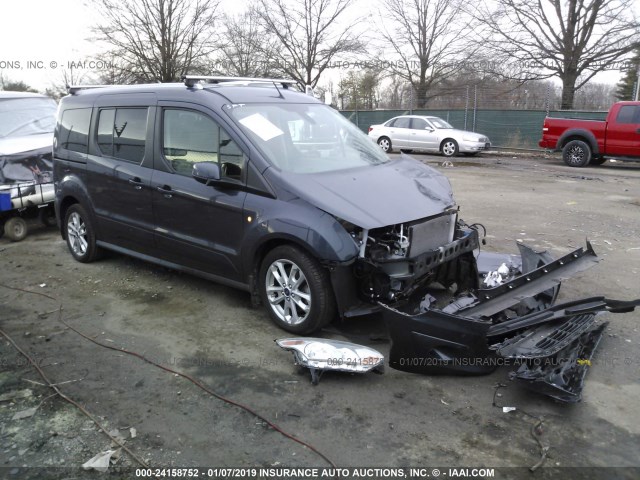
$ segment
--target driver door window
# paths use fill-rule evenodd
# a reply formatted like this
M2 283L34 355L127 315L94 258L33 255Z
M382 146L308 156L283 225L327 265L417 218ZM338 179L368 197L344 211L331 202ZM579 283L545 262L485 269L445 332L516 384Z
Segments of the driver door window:
M163 155L175 173L186 176L191 176L194 164L202 162L211 162L218 163L220 167L221 177L238 181L242 181L245 167L245 159L244 155L238 146L220 126L209 117L196 111L177 109L165 109L163 113Z

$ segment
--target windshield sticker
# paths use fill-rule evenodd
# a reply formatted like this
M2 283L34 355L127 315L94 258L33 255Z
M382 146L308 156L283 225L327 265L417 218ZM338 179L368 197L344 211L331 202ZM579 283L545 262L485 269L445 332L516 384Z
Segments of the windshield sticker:
M258 135L262 140L267 141L278 136L283 135L284 132L266 118L261 113L257 113L238 120L241 124L248 128L254 133Z

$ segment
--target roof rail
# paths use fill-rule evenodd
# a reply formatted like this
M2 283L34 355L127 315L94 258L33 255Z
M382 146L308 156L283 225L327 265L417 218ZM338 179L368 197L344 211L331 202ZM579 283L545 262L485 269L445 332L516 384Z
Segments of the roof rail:
M193 87L198 83L203 82L208 83L237 82L248 82L281 84L283 88L287 89L291 85L297 84L296 80L286 79L260 78L250 77L238 77L216 76L183 75L182 79L187 87Z
M87 89L102 88L109 87L112 85L67 85L66 87L68 95L69 94L74 95L80 91L83 90Z

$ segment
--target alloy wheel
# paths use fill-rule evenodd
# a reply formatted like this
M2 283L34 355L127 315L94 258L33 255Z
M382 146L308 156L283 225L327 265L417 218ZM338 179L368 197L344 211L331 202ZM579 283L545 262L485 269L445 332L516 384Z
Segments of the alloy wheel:
M298 265L289 260L280 259L273 262L268 268L266 278L266 292L270 307L279 319L290 325L297 325L305 321L311 310L311 298L310 287L306 277Z

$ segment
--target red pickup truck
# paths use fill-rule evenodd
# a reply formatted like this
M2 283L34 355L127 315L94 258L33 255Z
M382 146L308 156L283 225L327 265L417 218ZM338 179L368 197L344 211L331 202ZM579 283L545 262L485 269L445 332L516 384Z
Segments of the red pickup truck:
M599 165L603 163L609 158L614 158L622 160L640 161L640 102L633 102L628 101L615 103L610 109L605 121L575 119L545 118L542 138L539 143L540 147L562 152L564 162L571 167L584 167L588 165Z

